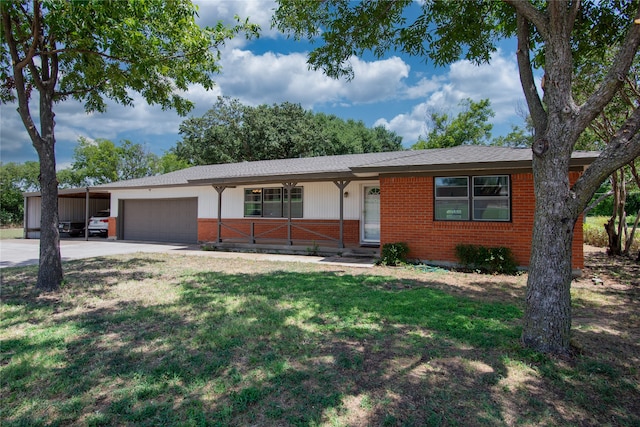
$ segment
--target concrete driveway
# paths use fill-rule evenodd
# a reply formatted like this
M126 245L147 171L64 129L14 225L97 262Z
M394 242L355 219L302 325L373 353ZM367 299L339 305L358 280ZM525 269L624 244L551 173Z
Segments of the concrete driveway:
M195 250L199 250L198 245L162 244L158 244L142 242L131 242L119 241L97 238L88 241L77 239L61 239L60 245L62 260L66 261L76 259L141 252L161 252ZM13 240L0 240L0 268L33 265L37 265L39 258L39 239L15 239Z
M195 255L216 258L243 258L255 260L286 262L323 263L337 265L368 268L373 267L375 260L371 258L331 256L330 257L257 253L202 251L199 245L154 243L144 242L118 241L99 238L94 238L87 241L83 239L61 239L60 243L62 260L66 261L75 259L90 258L113 255L143 252L179 252L183 254ZM13 240L0 240L0 268L33 265L38 265L39 257L39 239L15 239Z

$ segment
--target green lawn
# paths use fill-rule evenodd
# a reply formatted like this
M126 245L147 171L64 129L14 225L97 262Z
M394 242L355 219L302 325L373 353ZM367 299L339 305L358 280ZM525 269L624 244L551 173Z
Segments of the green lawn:
M5 239L14 239L23 238L23 228L20 228L15 227L11 228L0 228L0 240Z
M36 275L36 267L4 269L0 318L0 388L1 426L72 425L277 426L572 425L640 425L638 347L633 336L605 333L593 325L577 329L576 338L583 351L572 361L554 360L522 349L518 342L525 278L376 267L371 270L289 263L270 263L157 254L138 254L65 263L65 283L60 294L36 295L32 290ZM614 305L616 312L628 308L637 321L638 298L631 307L626 295L609 295L588 286L576 294L577 313L605 316L617 297L627 305ZM605 348L589 351L593 339ZM610 324L610 332L622 326Z

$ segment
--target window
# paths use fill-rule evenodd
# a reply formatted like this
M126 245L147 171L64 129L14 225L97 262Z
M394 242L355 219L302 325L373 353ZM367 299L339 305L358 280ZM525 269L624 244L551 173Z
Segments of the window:
M510 192L508 176L478 176L473 178L473 219L479 221L510 221Z
M505 175L495 176L453 177L435 177L435 220L466 221L471 219L475 221L510 221L510 194L509 177Z
M279 187L277 188L257 188L245 189L244 194L244 217L288 218L289 202L286 189ZM302 187L294 187L291 191L291 216L294 218L301 218L303 214L302 203L303 199L302 194Z
M435 192L436 196L435 205L435 218L438 220L469 220L469 190L468 192L469 181L469 177L445 177L435 179Z

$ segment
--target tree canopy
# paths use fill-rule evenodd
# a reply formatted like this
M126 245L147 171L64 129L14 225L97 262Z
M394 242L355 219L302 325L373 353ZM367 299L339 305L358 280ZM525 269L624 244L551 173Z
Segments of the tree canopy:
M492 126L488 120L495 115L490 106L490 100L486 99L476 102L470 99L461 100L458 106L463 109L455 118L446 113L433 112L430 116L431 129L427 136L426 140L420 140L411 147L414 149L447 148L465 144L476 145L486 144L490 143Z
M344 120L332 115L317 114L304 110L300 105L286 102L280 104L252 106L243 105L239 100L226 97L219 97L215 105L201 117L190 118L184 121L180 127L182 138L172 150L177 157L194 165L210 164L342 154L402 150L401 137L381 127L367 128L362 121Z

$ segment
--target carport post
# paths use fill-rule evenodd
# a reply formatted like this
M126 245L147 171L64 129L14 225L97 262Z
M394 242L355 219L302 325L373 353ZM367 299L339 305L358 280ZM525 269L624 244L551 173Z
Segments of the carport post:
M217 238L216 242L221 244L222 240L221 235L222 223L221 212L222 195L223 191L228 187L225 186L213 186L216 191L217 191L218 195L218 204L217 208L218 212L217 233Z
M88 241L89 234L88 230L89 214L90 191L89 187L86 187L85 204L85 225L84 227L85 241Z

